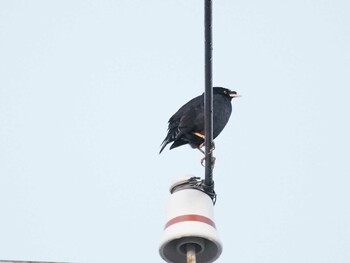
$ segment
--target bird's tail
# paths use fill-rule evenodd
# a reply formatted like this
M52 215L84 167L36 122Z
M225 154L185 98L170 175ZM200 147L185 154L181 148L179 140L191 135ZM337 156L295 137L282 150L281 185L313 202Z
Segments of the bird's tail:
M159 154L161 154L161 153L168 143L170 143L170 141L168 137L168 135L164 140L161 145L161 150L160 148Z
M166 146L168 144L175 141L176 140L178 135L178 131L177 131L176 127L170 125L168 129L168 131L167 135L161 145L161 148L159 154L161 153Z

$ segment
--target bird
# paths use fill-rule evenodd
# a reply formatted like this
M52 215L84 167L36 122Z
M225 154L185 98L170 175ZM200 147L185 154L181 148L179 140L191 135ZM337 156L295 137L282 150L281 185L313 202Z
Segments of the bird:
M166 136L160 146L161 148L159 154L163 151L166 146L171 142L170 150L180 146L188 144L193 148L197 148L203 153L205 152L201 149L204 145L205 138L204 131L205 130L204 123L204 92L203 94L192 99L182 106L168 121L168 131ZM222 131L228 122L232 111L232 107L231 100L236 97L240 97L240 95L235 92L223 87L213 87L213 139L215 139Z

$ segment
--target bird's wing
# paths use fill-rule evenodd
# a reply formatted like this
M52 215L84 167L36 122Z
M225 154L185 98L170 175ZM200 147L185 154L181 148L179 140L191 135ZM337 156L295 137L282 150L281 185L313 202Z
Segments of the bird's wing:
M168 143L179 140L186 134L190 132L198 131L197 126L201 127L200 125L204 126L204 115L203 111L204 107L204 96L202 95L191 100L185 104L169 119L168 124L168 132L166 137L162 143L160 153Z
M176 135L176 139L180 139L184 134L196 132L202 132L202 130L204 126L204 117L203 106L201 105L193 105L195 106L188 107L181 117L178 124L178 132Z

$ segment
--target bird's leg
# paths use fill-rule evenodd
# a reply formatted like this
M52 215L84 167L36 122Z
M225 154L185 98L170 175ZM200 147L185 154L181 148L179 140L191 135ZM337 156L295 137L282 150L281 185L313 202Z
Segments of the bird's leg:
M202 134L198 132L193 132L193 134L202 139L205 140L205 136ZM203 153L205 156L205 153L203 149L202 149L204 146L204 142L200 144L197 149Z
M202 153L205 155L205 151L203 150L202 149L203 145L202 147L202 143L200 146L199 145L197 149Z
M212 165L213 169L215 164L216 159L213 155L212 157L212 161L211 159ZM201 164L204 168L205 167L204 162L205 162L205 158L204 156L201 160Z
M204 142L203 142L199 145L197 149L202 153L205 155L205 151L202 150L202 149L205 145L205 137L204 135L198 132L194 132L193 134L204 140ZM209 151L209 154L212 154L215 149L215 143L216 142L212 141L212 145ZM203 162L203 158L201 162L202 164Z
M198 149L204 154L206 153L202 150L202 149L205 145L204 141L203 143L199 145ZM210 149L209 154L213 154L212 153L215 149L215 143L213 140L212 145L212 147Z
M213 140L212 145L212 147L210 149L208 154L210 154L210 156L215 149L215 144ZM213 169L215 164L216 159L213 155L211 159L212 165ZM199 147L198 149L205 155L205 150L204 152L201 148L205 146L205 145L203 142ZM201 164L204 168L205 167L204 162L206 158L206 156L204 156L201 160Z
M212 147L210 149L209 153L212 154L212 153L215 149L215 143L216 142L212 141Z
M215 143L213 140L212 145L212 147L210 149L209 154L213 154L212 153L215 149ZM203 143L199 145L198 149L200 149L200 150L204 155L205 153L202 149L205 145L204 141Z
M193 134L201 138L205 141L205 136L202 134L198 132L193 132ZM204 155L206 153L201 149L205 146L205 142L204 142L200 144L198 148ZM211 154L215 149L215 143L213 140L212 145L212 146L209 152Z

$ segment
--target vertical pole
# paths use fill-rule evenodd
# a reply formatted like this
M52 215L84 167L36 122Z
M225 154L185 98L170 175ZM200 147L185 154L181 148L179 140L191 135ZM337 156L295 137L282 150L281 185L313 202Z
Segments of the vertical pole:
M188 243L187 246L187 263L196 263L196 252L195 245L191 243Z
M213 174L212 151L211 152L213 141L213 98L212 75L212 0L204 0L205 2L205 61L205 99L204 103L205 107L204 116L205 114L205 178L203 186L205 190L209 192L213 192L214 188Z

